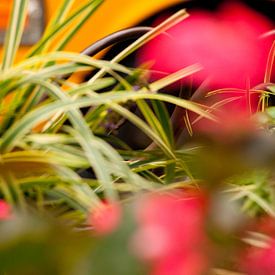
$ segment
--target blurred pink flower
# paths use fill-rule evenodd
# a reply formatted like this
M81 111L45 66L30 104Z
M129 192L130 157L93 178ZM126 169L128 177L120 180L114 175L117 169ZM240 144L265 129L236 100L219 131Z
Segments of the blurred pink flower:
M245 274L252 275L273 274L275 274L275 240L273 239L266 248L252 247L248 250L246 255L243 259L242 257L241 266L243 267L243 271L247 273Z
M198 115L188 112L194 132L199 132L221 138L228 137L228 134L250 130L254 126L250 119L251 114L257 111L260 95L249 91L252 87L263 82L268 54L273 40L271 36L263 38L263 34L273 29L272 23L265 17L241 3L234 1L229 1L220 6L219 10L212 13L200 10L191 12L190 17L175 26L168 31L169 35L160 35L145 46L140 52L139 59L140 63L150 60L156 61L152 69L169 73L173 72L195 63L200 63L204 69L192 76L193 83L198 87L205 79L209 88L213 90L224 88L231 88L233 92L220 93L205 99L202 90L200 103L216 108L214 112L220 123L215 123L205 119L198 119ZM224 105L216 106L220 101L224 101ZM243 91L235 91L235 89L243 89ZM158 78L154 74L152 78Z
M116 203L108 203L104 202L96 209L91 212L88 222L92 226L94 231L99 235L104 235L109 234L116 230L118 228L121 218L122 213L120 212L122 211L120 205Z
M6 220L10 218L11 218L11 209L10 205L3 200L0 200L0 220Z
M167 256L167 258L160 261L157 264L153 265L152 271L150 275L198 275L205 274L207 267L206 255L203 253L194 252L190 250L180 254L173 253L173 254Z
M259 93L243 90L237 90L235 91L233 90L224 92L203 99L200 103L209 107L212 108L211 113L216 116L218 121L214 122L204 118L198 119L198 115L194 113L188 112L189 116L194 132L206 134L221 140L230 139L235 135L244 134L255 130L257 126L255 122L251 119L251 115L257 111L260 97Z
M134 235L131 244L133 251L140 258L148 262L151 266L151 275L166 275L201 274L205 269L207 265L207 261L204 253L205 251L206 237L204 231L204 225L206 212L204 200L198 196L184 196L179 193L172 192L168 194L153 194L146 196L139 201L136 208L136 213L138 225L138 229Z
M193 75L193 80L196 85L200 85L204 80L209 79L209 88L214 89L229 87L232 88L246 88L248 79L252 87L264 81L263 80L268 54L272 41L271 37L263 38L262 35L272 29L272 25L267 18L249 8L243 4L233 1L228 1L219 8L218 12L212 13L198 10L191 13L190 17L175 26L168 31L169 35L161 35L150 42L140 51L139 60L139 64L151 60L156 61L152 69L169 73L176 71L182 68L195 63L200 63L203 67L202 71Z

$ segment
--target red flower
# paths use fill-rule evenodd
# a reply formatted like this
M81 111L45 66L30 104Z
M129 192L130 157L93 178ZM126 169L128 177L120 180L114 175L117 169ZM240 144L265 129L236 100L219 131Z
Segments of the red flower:
M117 229L121 219L121 214L122 216L120 205L116 203L102 203L99 207L91 212L89 219L89 223L93 228L93 229L97 234L101 235L105 235L110 233Z
M206 256L202 253L190 250L190 251L183 253L179 254L173 253L175 254L168 255L166 259L158 262L157 264L153 265L151 275L200 275L205 273L207 265Z
M173 192L168 194L153 194L146 196L139 201L137 205L137 214L138 230L134 235L132 241L131 246L135 253L142 259L150 263L152 268L151 275L165 275L201 274L208 264L204 253L206 237L204 231L205 212L203 200L198 196L192 196L188 197L181 194Z
M215 106L224 100L224 105L219 106L214 114L218 117L219 123L214 123L205 119L197 120L198 116L189 112L190 121L195 132L201 132L224 138L230 136L227 134L250 130L254 126L249 119L251 114L257 110L260 95L249 91L250 88L263 82L268 54L272 44L272 37L262 36L273 28L272 24L264 17L241 3L228 1L217 11L212 13L198 10L191 13L190 17L175 26L168 31L169 35L160 35L145 46L140 52L139 59L140 63L151 60L155 61L152 69L169 73L176 71L190 65L197 63L201 64L204 69L192 76L193 83L198 86L207 79L207 84L210 89L232 88L232 92L227 92L223 94L218 94L205 99L203 93L199 102L210 107ZM234 91L234 89L245 89L242 91ZM153 79L158 77L154 74Z
M11 209L10 205L3 200L0 200L0 220L6 220L10 218L11 218Z
M243 268L244 272L249 275L275 274L275 240L273 239L268 245L266 248L260 248L256 247L250 248L247 252L246 257L242 259L241 265Z
M229 87L240 88L245 88L248 78L252 87L253 86L263 82L264 72L266 65L268 53L273 39L267 38L261 36L272 29L272 25L266 18L242 4L234 2L227 2L216 13L212 13L204 11L196 11L192 12L190 17L172 28L168 31L169 35L160 35L149 43L141 50L139 58L140 63L150 60L154 60L153 70L156 70L170 73L192 64L199 63L203 66L203 70L193 76L193 80L196 85L200 85L202 81L209 79L209 85L212 89Z

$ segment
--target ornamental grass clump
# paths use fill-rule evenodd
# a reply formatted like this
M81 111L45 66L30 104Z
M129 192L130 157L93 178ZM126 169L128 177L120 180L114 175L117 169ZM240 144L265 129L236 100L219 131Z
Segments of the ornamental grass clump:
M0 77L1 99L1 146L2 160L1 169L2 195L9 203L25 209L31 205L40 209L62 207L69 211L77 211L83 215L99 202L102 196L111 202L119 199L119 186L124 186L130 193L142 189L152 188L152 182L131 169L131 159L135 152L127 148L130 158L126 158L111 145L115 142L101 123L110 120L109 113L110 109L121 117L130 121L151 138L163 154L164 161L176 162L177 158L173 150L171 128L168 120L163 126L160 120L168 117L162 100L193 110L203 116L212 117L207 112L195 104L164 94L158 94L157 91L176 80L171 76L150 84L150 90L141 87L137 92L133 88L134 83L129 82L128 78L136 74L136 70L127 68L117 63L152 37L188 16L185 11L181 11L131 45L111 61L97 60L82 54L62 51L70 39L100 5L101 1L85 1L85 2L71 13L69 8L74 1L63 1L47 27L40 41L32 47L25 59L15 63L16 51L19 47L26 15L28 1L14 1L8 32L6 37ZM100 70L89 79L78 84L73 82L69 75L79 72L91 72ZM129 110L125 104L129 101L136 101L145 117L145 121ZM199 66L192 66L177 74L175 78L189 75L198 70ZM158 113L153 115L153 110L145 100L152 100ZM81 178L81 172L90 169L90 178ZM89 108L88 114L81 113L81 108Z

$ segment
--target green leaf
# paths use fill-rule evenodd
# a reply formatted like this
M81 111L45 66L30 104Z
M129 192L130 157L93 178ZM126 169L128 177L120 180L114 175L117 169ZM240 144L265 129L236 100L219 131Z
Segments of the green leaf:
M116 56L110 61L113 63L117 63L119 62L128 56L146 43L151 40L158 35L163 32L185 19L189 16L187 12L185 10L181 10L171 16L160 24L147 33L142 36L123 50ZM103 76L106 70L102 69L89 80L91 82L95 81L98 78Z
M27 54L28 57L33 56L41 52L47 44L50 41L54 41L54 40L57 36L59 34L63 31L79 17L89 9L96 10L98 6L102 3L102 0L95 0L91 1L87 1L76 10L68 17L59 24L55 25L47 34L41 38L41 39L30 51L28 55Z
M17 51L20 43L24 28L24 26L27 14L28 0L14 0L13 2L13 6L12 11L10 17L9 24L7 32L5 39L4 48L4 52L3 61L1 66L1 70L3 71L10 67L13 64L15 57Z

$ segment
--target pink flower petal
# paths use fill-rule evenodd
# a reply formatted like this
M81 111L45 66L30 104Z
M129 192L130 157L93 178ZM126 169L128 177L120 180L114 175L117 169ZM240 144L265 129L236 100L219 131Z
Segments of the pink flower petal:
M166 35L161 35L149 43L140 51L139 60L140 63L150 60L154 60L153 70L156 70L170 73L192 64L199 63L205 68L200 72L193 75L193 81L197 85L209 78L209 86L213 89L229 87L232 88L246 88L247 79L250 80L251 86L255 86L263 81L265 66L266 68L267 57L272 41L271 39L260 39L260 36L272 29L272 25L266 18L242 4L228 2L227 4L221 7L220 11L213 13L198 11L191 12L191 16L168 31L170 37Z
M117 229L118 226L120 222L122 213L121 214L121 209L119 205L115 203L102 203L102 204L99 208L92 211L89 218L89 222L97 234L101 235L105 235L110 233Z
M10 218L11 218L11 209L10 205L3 200L0 200L0 220L6 220Z

